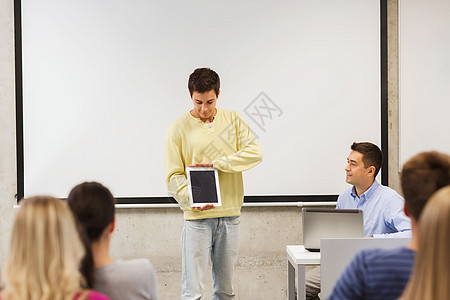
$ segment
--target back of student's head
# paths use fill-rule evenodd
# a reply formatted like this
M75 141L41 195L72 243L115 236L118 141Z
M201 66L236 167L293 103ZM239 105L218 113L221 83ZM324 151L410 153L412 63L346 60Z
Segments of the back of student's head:
M115 211L115 199L109 190L101 184L96 182L84 182L74 187L69 194L67 201L71 210L80 224L82 226L87 237L91 241L95 241L100 238L104 231L113 220Z
M362 161L364 165L365 169L371 166L375 167L374 177L376 177L381 167L382 163L382 153L379 147L372 143L368 142L354 142L351 146L351 150L358 152L362 154Z
M418 240L419 245L415 260L414 270L403 296L401 299L450 299L450 285L448 281L450 277L450 241L448 234L450 231L450 185L441 189L430 198L424 209L419 221L419 233Z
M66 203L62 200L46 196L36 196L21 201L21 206L15 218L6 266L6 286L2 294L2 300L56 299L54 300L72 299L74 295L80 288L82 277L78 269L80 261L84 253L83 245L77 233L74 219Z
M92 288L94 283L94 263L91 248L92 242L98 241L103 235L105 231L114 219L115 209L115 199L109 190L98 182L84 182L74 187L69 194L67 201L69 206L78 222L80 234L84 242L86 250L86 255L82 261L81 270L86 279L88 286Z
M188 83L188 88L191 96L191 98L194 92L203 93L213 90L217 96L219 95L220 83L220 79L218 74L213 70L209 68L199 68L194 70L194 72L189 76Z
M450 156L446 154L434 151L429 152L423 152L416 155L409 159L403 166L400 177L401 186L405 200L406 207L410 216L417 220L418 220L425 205L433 193L445 186L450 184Z

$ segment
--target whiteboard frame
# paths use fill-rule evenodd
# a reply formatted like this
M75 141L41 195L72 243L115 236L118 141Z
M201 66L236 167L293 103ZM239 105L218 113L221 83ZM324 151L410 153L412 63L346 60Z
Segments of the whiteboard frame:
M16 140L17 162L17 188L16 201L24 197L24 135L23 112L22 51L21 8L21 0L14 0L15 30L15 48L16 92ZM387 34L387 0L380 0L380 74L381 78L380 83L381 118L380 122L381 132L381 148L383 155L383 163L381 171L381 183L388 186L388 78L387 74L388 70L387 51L388 53ZM244 201L248 203L260 204L264 207L264 203L303 203L316 202L321 203L325 202L334 203L337 199L338 195L284 195L280 196L245 196ZM166 204L177 203L172 197L134 197L132 198L117 198L117 203L127 205Z

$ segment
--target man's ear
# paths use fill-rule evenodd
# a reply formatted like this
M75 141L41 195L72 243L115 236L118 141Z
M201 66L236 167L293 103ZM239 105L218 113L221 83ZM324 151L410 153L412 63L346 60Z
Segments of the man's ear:
M406 205L406 201L404 205L404 212L406 216L411 217Z
M113 232L115 228L115 224L116 218L114 215L113 220L109 225L109 233L113 233Z
M374 166L370 166L368 169L368 173L366 174L369 176L371 176L376 177L374 176L375 172L375 168Z
M221 91L220 89L219 89L216 96L218 99Z

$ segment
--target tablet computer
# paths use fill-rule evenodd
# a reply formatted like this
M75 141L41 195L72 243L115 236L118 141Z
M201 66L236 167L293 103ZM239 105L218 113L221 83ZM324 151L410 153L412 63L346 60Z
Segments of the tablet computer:
M217 170L213 168L201 167L189 167L186 169L190 203L190 207L199 207L203 206L207 204L212 204L215 206L221 206L221 201L218 174Z

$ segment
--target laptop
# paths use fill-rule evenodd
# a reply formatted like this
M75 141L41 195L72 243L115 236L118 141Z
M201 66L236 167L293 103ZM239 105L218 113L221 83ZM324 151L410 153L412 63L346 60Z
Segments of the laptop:
M356 209L332 209L310 208L302 208L303 238L304 248L310 251L320 251L320 238L353 238L364 237L364 232L363 211Z

